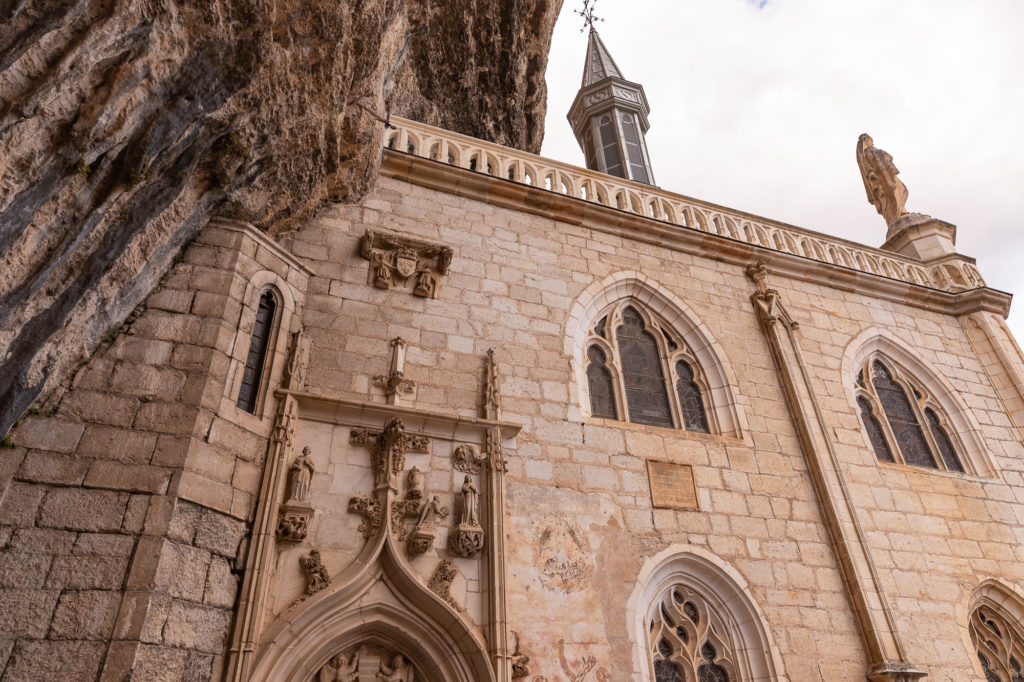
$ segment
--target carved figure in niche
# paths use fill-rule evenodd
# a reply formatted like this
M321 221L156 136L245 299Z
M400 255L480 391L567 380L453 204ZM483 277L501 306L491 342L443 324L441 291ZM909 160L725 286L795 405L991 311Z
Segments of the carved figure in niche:
M478 521L478 498L477 489L472 481L471 476L466 474L462 488L462 507L460 521L453 531L449 534L449 549L457 555L467 558L472 557L482 549L485 541L484 532Z
M435 537L435 528L437 521L448 517L449 513L448 508L441 505L437 496L433 496L422 508L415 527L409 539L409 552L414 555L424 553L432 547Z
M451 586L458 573L453 564L449 559L444 559L439 564L433 575L428 583L428 588L447 603L455 610L461 612L463 609L455 600L451 593Z
M478 490L472 481L471 476L467 474L464 479L462 490L463 502L462 517L460 525L479 525L477 511Z
M377 679L386 682L414 682L414 668L401 654L396 654L392 659L390 665L381 664L381 671L377 673Z
M358 667L360 651L357 648L347 659L341 654L335 656L319 671L318 675L317 682L357 682L358 678Z
M293 333L289 360L285 370L284 387L291 390L300 390L304 389L306 371L309 360L310 349L309 340L304 327Z
M308 500L310 484L315 468L309 455L311 451L310 446L305 446L300 455L295 458L289 469L289 486L286 500L303 502Z
M887 152L873 146L873 139L866 133L859 136L857 147L857 159L869 202L873 204L886 221L887 225L891 226L902 216L907 214L905 206L908 196L907 188L897 177L899 171L894 165L892 157Z
M407 478L407 486L406 499L422 499L424 491L425 478L423 473L414 466L409 472Z
M326 568L321 560L320 553L317 549L312 549L309 556L305 557L300 557L299 562L305 574L307 583L306 588L306 595L312 595L330 586L332 582Z

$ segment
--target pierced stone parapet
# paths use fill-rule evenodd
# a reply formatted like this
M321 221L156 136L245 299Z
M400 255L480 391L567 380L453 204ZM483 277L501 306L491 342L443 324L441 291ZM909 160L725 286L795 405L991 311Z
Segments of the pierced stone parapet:
M391 117L393 129L385 135L384 144L389 149L433 160L629 213L685 228L851 270L953 293L987 286L972 259L957 254L942 262L925 261L870 247L676 194L648 185L614 177L397 117Z

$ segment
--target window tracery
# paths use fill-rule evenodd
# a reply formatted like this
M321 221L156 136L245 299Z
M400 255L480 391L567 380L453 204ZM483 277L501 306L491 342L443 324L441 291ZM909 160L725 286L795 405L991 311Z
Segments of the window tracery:
M969 624L969 630L980 663L988 682L1024 682L1024 639L1019 630L988 605L982 604L972 612Z
M739 678L727 627L718 615L698 593L682 585L677 585L666 592L656 613L650 624L650 653L655 682L736 682Z
M713 417L706 380L699 364L683 339L659 319L635 301L624 300L601 314L592 328L586 347L586 375L589 389L592 415L596 417L627 420L636 423L707 433L713 433Z
M961 473L966 472L955 432L951 431L942 409L924 385L892 361L875 354L869 357L862 366L855 380L856 400L868 439L879 461L908 464L913 466Z

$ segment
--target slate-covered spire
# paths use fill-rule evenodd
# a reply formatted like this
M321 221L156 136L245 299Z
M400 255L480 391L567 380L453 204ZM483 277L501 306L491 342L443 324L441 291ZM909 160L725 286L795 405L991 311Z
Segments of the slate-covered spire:
M596 31L591 26L581 87L568 113L568 118L578 142L583 150L588 168L620 177L653 185L654 179L644 136L649 127L648 119L649 107L642 86L624 79L620 70Z

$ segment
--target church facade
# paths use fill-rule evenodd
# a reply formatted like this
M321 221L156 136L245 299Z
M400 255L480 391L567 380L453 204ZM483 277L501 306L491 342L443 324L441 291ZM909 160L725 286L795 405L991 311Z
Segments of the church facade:
M591 169L582 169L406 120L391 119L377 190L357 205L330 205L313 221L276 242L243 222L213 221L132 319L80 368L64 392L24 418L7 443L0 523L0 654L4 679L480 682L555 682L1024 680L1024 358L1004 322L1011 297L986 287L974 260L954 251L954 226L904 210L891 159L862 139L857 149L868 193L890 226L881 249L854 243L657 189L645 143L647 104L641 87L624 79L595 33L591 35L584 84L570 117Z

